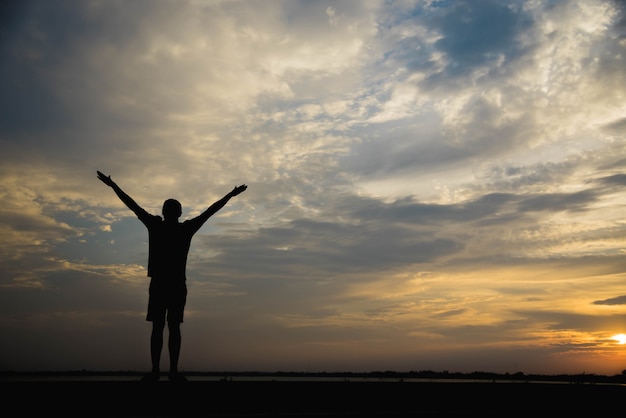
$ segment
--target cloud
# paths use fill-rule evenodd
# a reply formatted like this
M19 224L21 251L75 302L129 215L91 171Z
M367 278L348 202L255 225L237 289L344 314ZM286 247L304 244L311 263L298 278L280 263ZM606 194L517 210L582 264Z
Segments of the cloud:
M6 367L142 368L145 363L144 313L146 292L147 230L95 176L96 169L108 174L145 209L157 215L165 198L181 200L184 219L194 216L240 183L250 187L210 220L195 237L189 255L188 368L348 368L501 369L509 372L517 360L521 368L578 370L583 354L595 359L598 369L611 370L602 353L620 359L605 337L621 332L619 295L623 286L624 222L621 188L624 184L624 14L620 2L571 0L559 2L258 2L145 1L92 3L27 1L4 6L0 37L0 112L0 197L2 332L11 343L0 354ZM39 361L19 355L38 340L51 343L50 355ZM132 342L133 348L125 358L118 348Z
M594 301L593 304L600 305L619 305L626 304L626 296L618 296L618 297L602 300Z
M601 179L601 182L605 184L610 185L622 186L626 185L626 174L614 174L616 175L608 176L606 177Z

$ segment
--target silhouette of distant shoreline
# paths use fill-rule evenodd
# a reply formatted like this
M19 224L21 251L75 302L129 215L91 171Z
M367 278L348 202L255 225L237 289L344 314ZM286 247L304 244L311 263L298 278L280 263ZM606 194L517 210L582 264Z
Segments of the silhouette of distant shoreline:
M577 374L558 374L548 375L516 373L497 373L476 371L469 373L425 370L404 372L390 371L350 372L323 372L277 371L272 372L256 371L183 371L182 374L197 380L224 380L233 381L246 380L250 381L285 380L321 381L325 380L362 381L450 381L465 382L479 381L502 382L540 382L590 384L621 384L626 385L626 370L617 375ZM0 371L0 379L5 380L43 378L49 380L79 378L90 378L94 380L101 378L110 378L131 379L135 377L143 376L146 372L136 371L122 371L67 370L63 371Z

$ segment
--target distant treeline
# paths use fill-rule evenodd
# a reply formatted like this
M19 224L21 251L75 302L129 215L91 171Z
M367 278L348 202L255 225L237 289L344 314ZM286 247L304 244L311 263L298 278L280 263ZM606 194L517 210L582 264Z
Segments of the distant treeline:
M240 377L261 377L265 378L278 377L304 378L308 377L315 378L370 379L402 380L407 379L436 379L510 381L545 381L581 383L611 383L626 384L626 369L621 374L613 376L582 373L578 374L564 374L550 375L515 373L499 373L476 371L469 373L442 371L421 370L404 372L392 371L351 372L319 372L285 371L266 372L260 371L185 371L184 374L188 376L207 377L219 377L224 380ZM39 371L19 372L18 371L0 371L0 377L37 376L46 376L50 377L61 376L141 376L145 372L130 371L126 370L110 371L71 370L65 371Z

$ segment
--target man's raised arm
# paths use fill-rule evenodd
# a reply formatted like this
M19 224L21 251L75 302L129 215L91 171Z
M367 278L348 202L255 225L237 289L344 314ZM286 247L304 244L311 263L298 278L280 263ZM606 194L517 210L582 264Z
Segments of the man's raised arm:
M110 175L108 176L99 171L97 171L98 178L105 184L113 189L122 202L131 210L138 216L143 213L146 211L142 208L128 195L112 180Z
M207 208L204 212L199 215L196 219L203 223L210 217L217 212L226 205L231 198L236 196L242 193L247 189L247 185L244 184L239 186L234 187L233 190Z

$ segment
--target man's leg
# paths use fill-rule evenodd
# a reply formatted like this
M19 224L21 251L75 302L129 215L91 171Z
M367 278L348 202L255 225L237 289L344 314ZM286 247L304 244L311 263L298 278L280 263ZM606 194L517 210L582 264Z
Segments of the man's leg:
M152 320L153 323L150 341L150 348L152 369L150 373L144 376L141 380L145 382L155 382L159 380L160 372L160 359L163 342L163 332L165 324L165 320Z
M168 322L169 334L168 347L169 351L170 365L170 375L176 375L178 372L178 364L181 346L181 339L180 322Z
M174 296L169 307L167 318L169 334L168 347L169 351L170 365L169 379L173 382L183 382L187 379L178 372L178 364L181 346L181 333L180 326L183 321L187 290L183 280L175 293L173 292Z
M160 372L160 360L163 344L163 333L165 324L165 320L159 320L157 321L153 321L153 326L151 336L151 353L152 373L157 374Z

